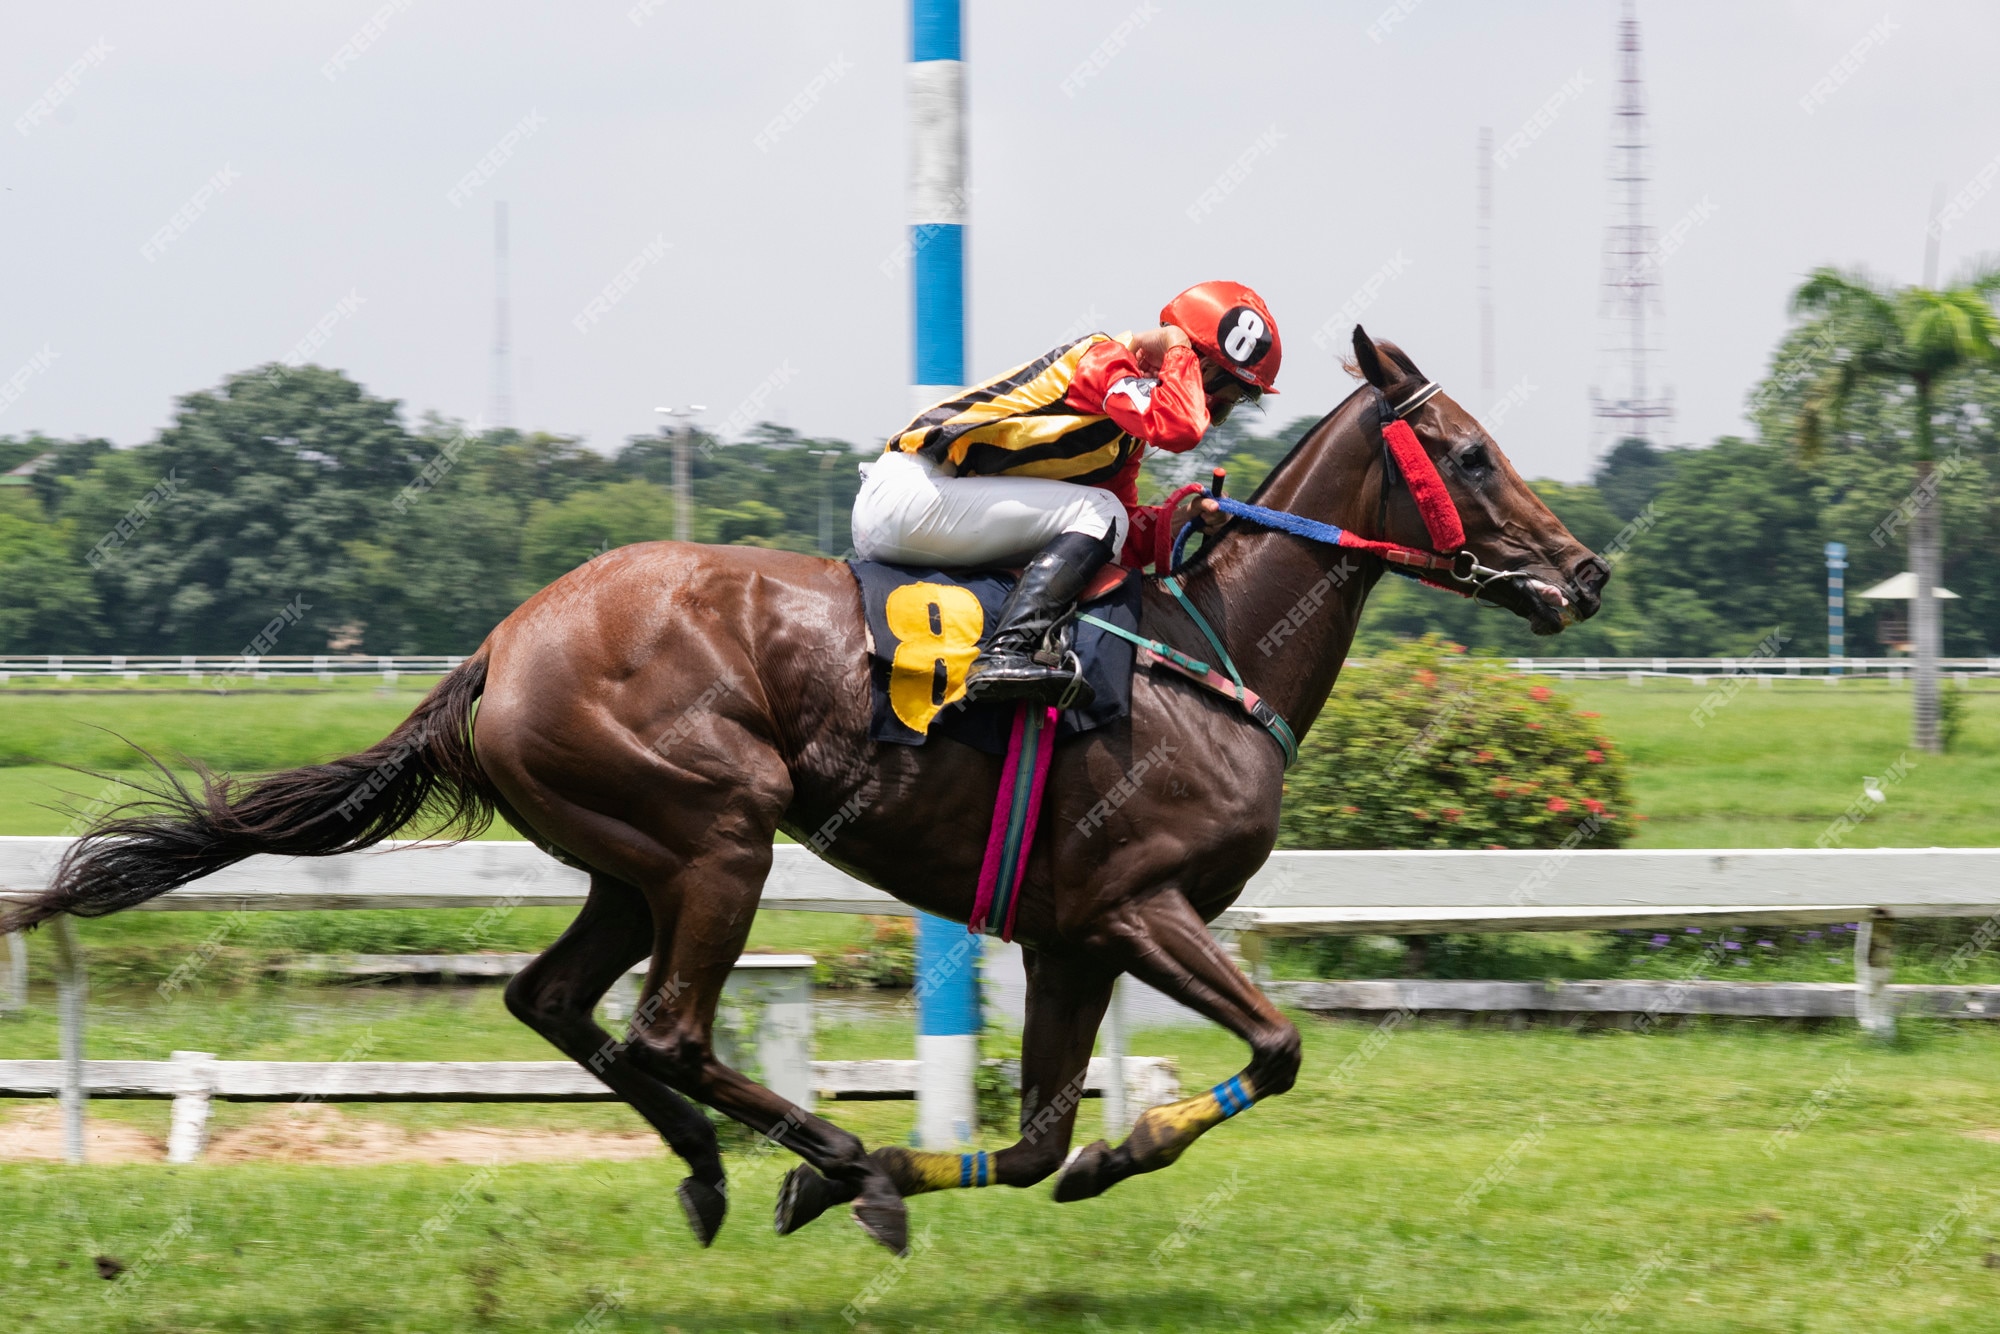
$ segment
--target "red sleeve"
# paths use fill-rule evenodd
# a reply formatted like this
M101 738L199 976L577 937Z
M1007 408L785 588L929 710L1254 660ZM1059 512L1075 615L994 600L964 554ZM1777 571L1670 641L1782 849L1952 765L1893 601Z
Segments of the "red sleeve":
M1145 376L1130 350L1109 338L1085 352L1064 401L1082 413L1107 415L1125 432L1150 445L1172 452L1185 452L1198 444L1210 425L1198 358L1190 348L1169 348L1158 376Z

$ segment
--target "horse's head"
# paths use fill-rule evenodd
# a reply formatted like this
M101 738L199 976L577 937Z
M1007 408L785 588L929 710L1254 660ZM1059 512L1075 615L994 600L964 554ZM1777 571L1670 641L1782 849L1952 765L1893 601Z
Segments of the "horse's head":
M1597 612L1610 571L1607 563L1581 544L1522 479L1492 437L1471 414L1433 384L1396 345L1373 339L1357 324L1353 337L1356 371L1382 395L1383 425L1395 421L1398 407L1455 504L1465 541L1457 567L1436 581L1477 595L1526 619L1536 634L1549 635ZM1377 504L1381 540L1424 549L1434 548L1431 532L1415 498L1420 488L1397 476L1386 449L1378 474Z

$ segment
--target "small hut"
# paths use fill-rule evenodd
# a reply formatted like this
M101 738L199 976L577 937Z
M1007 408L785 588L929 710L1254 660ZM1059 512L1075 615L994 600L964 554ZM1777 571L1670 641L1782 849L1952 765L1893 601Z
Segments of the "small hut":
M1855 598L1879 601L1886 604L1877 609L1876 638L1883 648L1890 654L1910 654L1914 647L1910 624L1909 603L1915 599L1918 586L1915 573L1905 571L1855 594ZM1933 586L1933 595L1936 600L1958 600L1958 595L1947 589Z

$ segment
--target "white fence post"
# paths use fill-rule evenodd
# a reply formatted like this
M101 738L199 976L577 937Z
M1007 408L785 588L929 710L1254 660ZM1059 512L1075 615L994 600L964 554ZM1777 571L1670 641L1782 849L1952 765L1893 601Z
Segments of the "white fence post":
M1109 1066L1103 1088L1103 1116L1106 1140L1115 1144L1122 1140L1130 1128L1126 1057L1128 1048L1125 1008L1126 978L1122 975L1114 982L1102 1030L1105 1053Z
M1895 1017L1892 1003L1886 989L1893 972L1893 918L1866 918L1858 924L1855 941L1856 988L1855 999L1856 1018L1863 1030L1872 1037L1884 1040L1893 1039L1895 1032Z
M166 1160L170 1164L188 1164L197 1161L205 1147L215 1076L210 1064L215 1058L215 1053L175 1050L169 1054L175 1077Z
M25 934L17 932L6 935L9 955L7 977L4 989L0 989L0 1010L25 1008L27 1002L28 954Z
M63 1065L63 1079L60 1097L65 1161L77 1166L85 1162L84 1117L88 1092L84 1077L84 1016L87 986L84 958L69 914L60 914L50 922L57 953L60 1054Z

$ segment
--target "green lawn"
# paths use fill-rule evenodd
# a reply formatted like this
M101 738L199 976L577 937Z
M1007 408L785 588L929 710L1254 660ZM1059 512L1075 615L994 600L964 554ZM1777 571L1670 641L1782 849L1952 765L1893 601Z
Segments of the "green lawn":
M1405 1027L1368 1056L1371 1027L1310 1021L1301 1088L1214 1131L1172 1168L1080 1205L1054 1206L1045 1188L927 1196L911 1204L918 1253L900 1267L837 1214L788 1240L772 1236L767 1217L787 1156L732 1154L735 1213L711 1251L697 1251L672 1200L677 1162L311 1168L280 1165L0 1169L0 1323L10 1330L571 1331L611 1292L596 1329L637 1331L849 1330L842 1307L875 1292L858 1328L878 1330L1326 1330L1359 1300L1370 1331L1577 1331L1625 1290L1630 1309L1609 1328L1656 1331L1991 1331L2000 1301L2000 1212L1989 1184L2000 1176L2000 1144L1973 1136L2000 1123L2000 1034L1925 1028L1888 1050L1854 1038L1732 1026L1647 1037ZM361 1007L345 1018L273 1019L258 1052L332 1057L364 1022L397 1054L438 1056L446 1021ZM1202 1030L1140 1034L1135 1050L1176 1052L1191 1089L1234 1071L1237 1044ZM459 1005L453 1056L529 1055L534 1041L491 1017L492 991ZM477 1108L480 1123L633 1124L623 1108ZM831 1114L875 1143L901 1138L909 1104L839 1104ZM152 1249L158 1261L112 1303L92 1258L140 1261ZM822 1046L907 1050L907 1031L829 1032ZM1810 1129L1769 1155L1770 1137L1825 1089L1837 1090ZM428 1123L466 1109L377 1109ZM260 1021L226 1005L216 1013L233 1033ZM449 1221L430 1246L409 1242L434 1217ZM97 1114L166 1116L163 1107L93 1108ZM6 1045L47 1046L10 1022Z
M1637 807L1647 817L1634 847L1811 847L1833 819L1862 795L1862 777L1884 775L1905 755L1915 765L1906 779L1887 787L1866 824L1849 834L1840 846L1991 846L2000 842L2000 820L1994 817L1995 794L2000 792L2000 690L1966 689L1964 731L1951 752L1937 757L1909 751L1910 692L1883 682L1846 682L1833 689L1816 680L1747 687L1699 725L1692 716L1714 689L1653 679L1638 689L1622 683L1557 682L1557 689L1602 716L1606 730L1624 750Z

